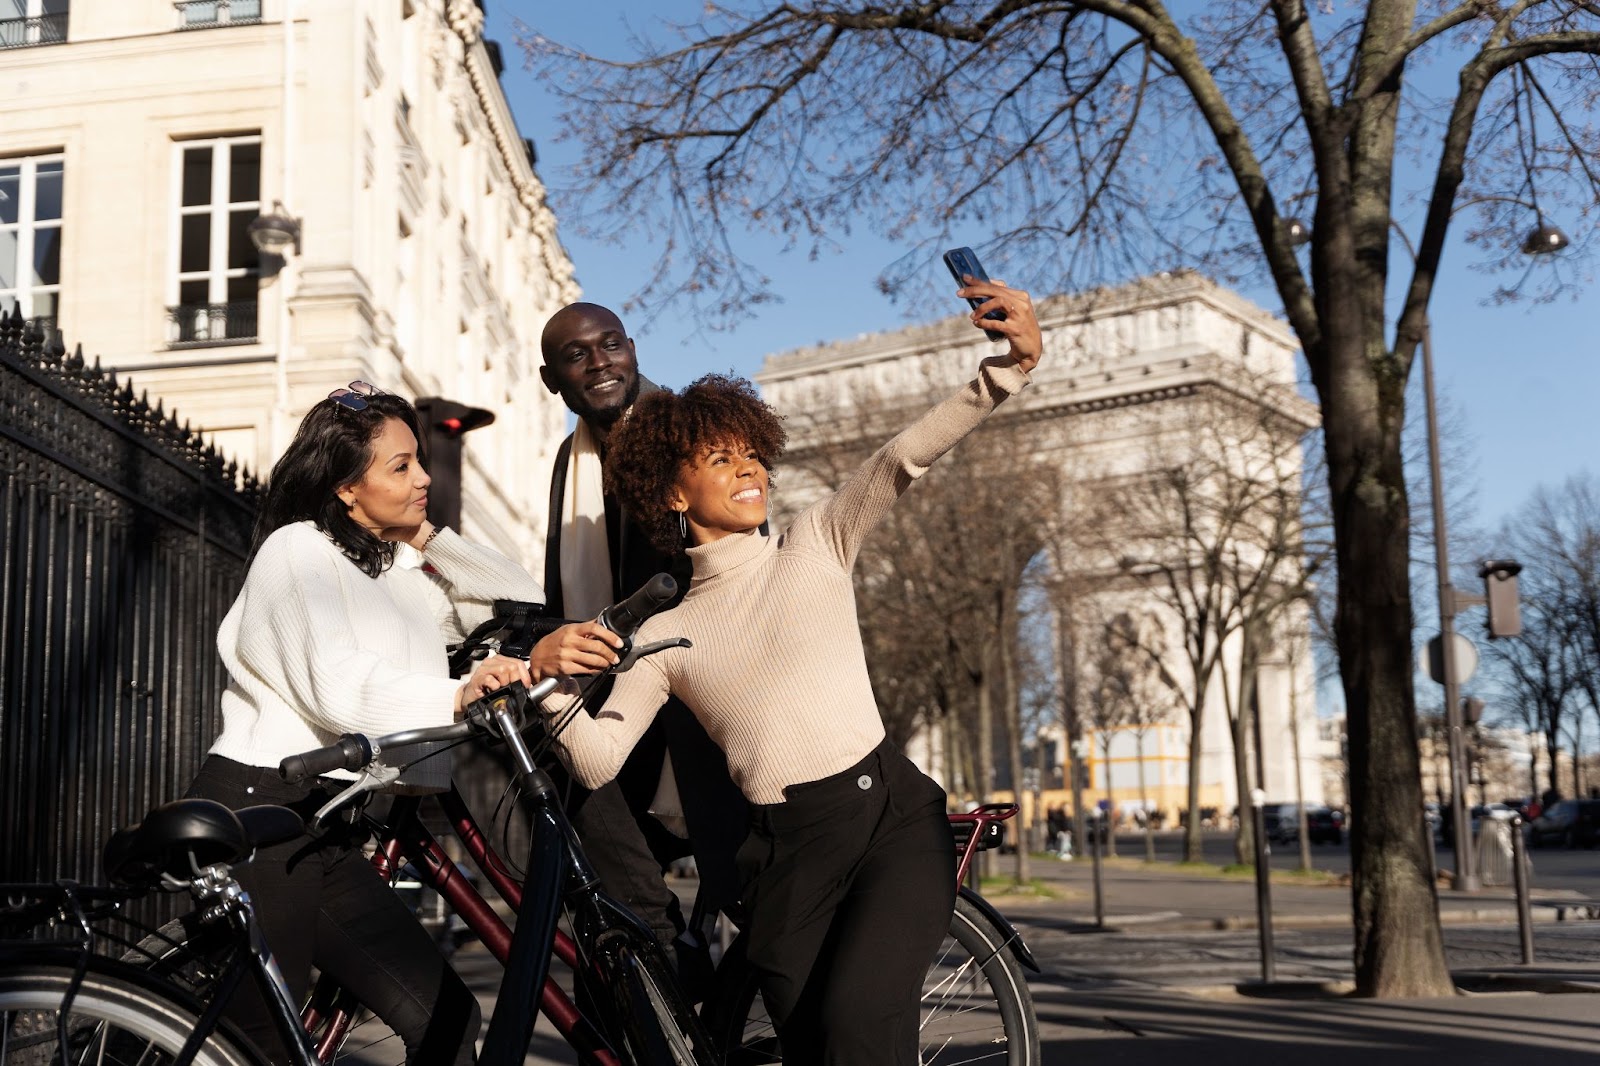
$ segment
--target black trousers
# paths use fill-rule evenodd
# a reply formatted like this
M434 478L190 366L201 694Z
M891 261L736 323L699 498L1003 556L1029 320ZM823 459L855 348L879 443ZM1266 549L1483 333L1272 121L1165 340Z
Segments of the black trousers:
M312 967L333 976L402 1038L407 1050L407 1064L472 1064L481 1018L476 1000L413 915L362 854L365 834L340 825L314 838L307 837L260 851L252 862L235 870L237 879L248 891L261 927L296 1002L306 996ZM249 766L209 755L186 795L213 799L235 809L260 804L288 805L308 817L334 794L325 787L304 788L287 785L274 770ZM276 1062L290 1062L266 1005L252 980L242 983L228 1014Z
M674 859L693 853L699 873L701 898L714 911L732 909L738 897L738 878L733 859L746 834L749 805L728 774L725 756L682 702L670 699L636 746L616 780L592 792L572 782L558 763L550 771L567 797L567 813L605 890L644 919L667 949L686 926L678 899L662 877L662 869ZM690 837L688 842L673 835L646 812L658 788L664 754L670 752Z
M918 1061L919 1000L926 972L949 926L956 891L954 842L945 811L945 793L886 741L856 765L831 777L786 788L784 803L753 806L750 833L738 855L747 919L748 959L757 972L766 1006L778 1029L786 1066L862 1064L912 1066Z

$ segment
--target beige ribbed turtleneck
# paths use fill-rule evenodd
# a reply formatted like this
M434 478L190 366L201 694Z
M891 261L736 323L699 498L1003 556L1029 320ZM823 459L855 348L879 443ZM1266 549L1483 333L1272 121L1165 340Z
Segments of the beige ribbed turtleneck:
M885 737L873 697L859 633L850 572L864 537L916 478L990 414L1000 401L1024 388L1028 377L1006 356L985 360L976 378L877 451L836 493L808 507L781 535L735 534L689 549L694 571L690 589L679 606L648 621L637 637L641 642L685 635L694 647L659 653L620 677L599 715L576 714L561 736L574 777L592 789L612 779L669 694L683 700L727 755L731 776L752 803L782 803L784 787L829 776L858 762Z

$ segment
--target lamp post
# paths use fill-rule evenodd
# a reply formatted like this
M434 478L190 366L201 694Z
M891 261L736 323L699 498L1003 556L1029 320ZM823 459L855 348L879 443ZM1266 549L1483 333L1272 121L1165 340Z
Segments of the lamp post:
M289 405L288 371L290 323L289 300L294 263L300 250L301 224L286 211L280 201L274 201L272 210L251 221L247 228L250 239L261 254L279 259L282 264L277 273L278 302L275 371L275 397L272 439L273 455L280 454L287 444Z
M1440 621L1440 675L1445 706L1451 787L1451 812L1455 859L1452 885L1456 890L1475 891L1481 887L1473 866L1470 821L1466 804L1467 771L1463 718L1455 653L1455 615L1462 607L1485 601L1480 598L1459 596L1450 579L1448 545L1429 318L1424 314L1421 344L1432 514L1435 544L1437 590ZM1526 235L1520 249L1527 255L1544 255L1561 251L1570 244L1564 232L1539 216L1538 225ZM1307 244L1312 238L1311 227L1301 220L1292 218L1280 220L1292 244ZM1398 234L1415 264L1416 252L1404 230L1391 218L1388 225Z
M1425 316L1422 335L1422 355L1432 513L1434 532L1441 652L1441 680L1445 709L1451 785L1451 813L1455 859L1452 884L1456 890L1475 891L1481 887L1473 862L1473 845L1466 799L1467 774L1462 716L1459 704L1459 681L1454 645L1454 619L1458 609L1456 592L1450 579L1448 545L1431 343L1431 327Z

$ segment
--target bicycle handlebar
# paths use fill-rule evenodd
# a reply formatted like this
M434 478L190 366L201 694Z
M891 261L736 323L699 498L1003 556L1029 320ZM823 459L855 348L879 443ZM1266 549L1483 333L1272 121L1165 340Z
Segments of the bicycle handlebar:
M604 609L598 618L599 623L626 640L630 640L644 622L672 598L677 593L677 583L668 573L658 573L643 587L624 600Z
M287 757L280 762L279 775L290 784L298 784L337 769L353 770L371 761L375 754L374 746L363 734L345 733L332 745Z

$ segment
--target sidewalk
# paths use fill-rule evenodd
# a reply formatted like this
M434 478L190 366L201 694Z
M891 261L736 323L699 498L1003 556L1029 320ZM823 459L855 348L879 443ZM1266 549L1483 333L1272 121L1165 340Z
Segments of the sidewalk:
M1089 862L1037 861L1032 873L1064 894L1059 900L990 897L1017 927L1045 973L1028 977L1040 1025L1043 1066L1169 1066L1174 1062L1220 1063L1229 1066L1340 1066L1358 1059L1363 1066L1408 1066L1443 1061L1482 1066L1562 1066L1600 1062L1600 922L1542 922L1542 935L1569 934L1583 946L1568 957L1595 961L1561 964L1554 949L1540 967L1492 966L1454 972L1468 994L1448 998L1378 1001L1343 998L1351 968L1349 889L1345 886L1273 885L1279 982L1260 985L1252 881L1222 879L1134 862L1109 863L1103 868L1108 928L1094 927ZM1440 906L1453 916L1445 938L1467 938L1469 947L1494 932L1501 956L1516 937L1514 910L1508 898L1480 898L1442 891ZM488 1018L502 971L482 947L474 944L457 953L453 963L476 993ZM543 1018L537 1024L528 1066L554 1066L575 1061ZM358 1063L395 1062L392 1046L383 1045ZM1498 925L1474 928L1463 924L1481 912ZM673 881L680 894L693 895L694 881ZM1528 995L1533 989L1574 994Z
M1046 860L1030 863L1030 874L1061 895L1055 899L1010 896L991 889L990 899L1017 926L1051 978L1076 987L1169 988L1195 994L1258 984L1261 974L1254 879L1230 879L1184 870L1172 864L1123 859L1102 864L1105 925L1094 923L1091 862ZM1462 893L1441 889L1439 899L1448 959L1459 987L1475 991L1600 992L1600 928L1587 905L1574 905L1571 891L1535 893L1535 963L1522 966L1514 898L1507 892ZM1351 899L1349 886L1272 883L1275 976L1279 990L1326 998L1349 990L1353 976Z
M1256 929L1257 911L1254 877L1217 876L1185 870L1170 862L1145 863L1141 855L1103 861L1102 872L1105 924L1109 928L1176 931ZM1352 924L1350 889L1346 884L1301 884L1274 879L1270 887L1274 929L1342 927ZM1042 907L1085 924L1093 923L1092 861L1085 856L1066 862L1051 858L1030 858L1029 873L1062 895L1052 902L990 892L999 903L1028 912ZM1515 894L1507 887L1468 893L1442 887L1438 889L1440 916L1443 924L1517 922ZM1533 890L1531 912L1535 922L1600 920L1600 907L1571 890ZM1014 859L1005 855L994 868L1002 877L1012 872Z

